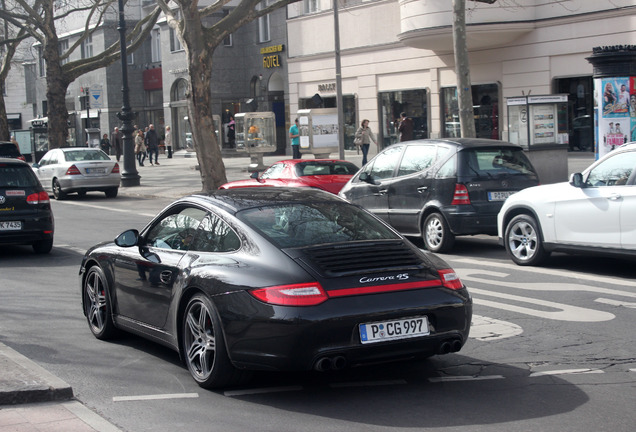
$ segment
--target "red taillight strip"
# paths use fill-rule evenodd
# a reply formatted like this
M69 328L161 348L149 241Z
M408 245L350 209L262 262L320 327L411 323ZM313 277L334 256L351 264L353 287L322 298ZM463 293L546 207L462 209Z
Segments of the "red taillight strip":
M426 288L443 285L439 279L423 281L381 285L375 285L360 287L340 289L338 290L332 290L327 293L329 297L340 297L371 294L388 292Z

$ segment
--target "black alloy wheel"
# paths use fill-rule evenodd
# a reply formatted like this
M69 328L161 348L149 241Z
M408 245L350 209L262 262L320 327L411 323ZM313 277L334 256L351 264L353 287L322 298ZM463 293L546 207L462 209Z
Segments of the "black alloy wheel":
M232 365L228 356L220 321L217 315L215 307L208 297L202 294L197 294L189 300L183 316L182 333L183 357L192 376L199 386L208 389L222 387L234 384L240 381L242 373Z
M116 335L117 331L113 322L111 312L111 304L108 283L102 269L98 266L93 266L88 271L83 283L84 301L84 309L90 330L97 339L104 340L110 339Z

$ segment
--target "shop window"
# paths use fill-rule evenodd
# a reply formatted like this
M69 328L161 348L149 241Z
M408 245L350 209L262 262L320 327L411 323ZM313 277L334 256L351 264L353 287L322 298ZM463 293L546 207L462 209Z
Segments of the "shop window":
M473 106L475 122L476 137L480 138L499 139L499 88L498 84L485 84L481 85L472 85ZM461 136L461 129L459 119L459 111L457 93L456 87L441 88L442 120L442 136L448 138L456 138Z
M594 119L593 80L591 76L582 76L580 77L575 77L555 79L553 89L555 94L568 94L568 107L567 114L568 124L569 146L570 150L594 151Z
M380 133L383 140L382 144L384 148L399 141L398 121L402 112L405 112L407 117L413 119L413 139L429 138L428 123L428 113L427 90L423 89L416 90L410 90L379 93L380 109Z

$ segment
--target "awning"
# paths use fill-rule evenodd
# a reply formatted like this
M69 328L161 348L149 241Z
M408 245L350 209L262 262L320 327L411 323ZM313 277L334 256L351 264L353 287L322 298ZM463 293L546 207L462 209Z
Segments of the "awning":
M19 113L7 113L7 120L20 120L21 118L21 114Z
M33 122L37 122L48 123L48 117L40 117L42 118L37 118L26 121L31 123Z

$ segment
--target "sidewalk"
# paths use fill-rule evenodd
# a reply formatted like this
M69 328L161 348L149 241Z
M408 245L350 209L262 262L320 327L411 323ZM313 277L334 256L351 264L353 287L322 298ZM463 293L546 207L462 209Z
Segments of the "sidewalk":
M4 344L0 343L0 432L62 431L67 432L115 432L119 429L74 399L71 386ZM163 154L159 159L160 165L137 167L140 177L140 185L133 187L120 187L120 194L125 196L176 198L200 191L201 187L200 173L196 168L198 164L195 154L182 151L176 153L170 160ZM252 161L247 157L224 158L228 181L249 178L248 167ZM594 154L586 152L570 152L568 156L568 169L569 173L582 171L594 161ZM346 151L345 158L361 167L362 155L352 151ZM267 156L262 159L265 166L286 158L285 156Z

